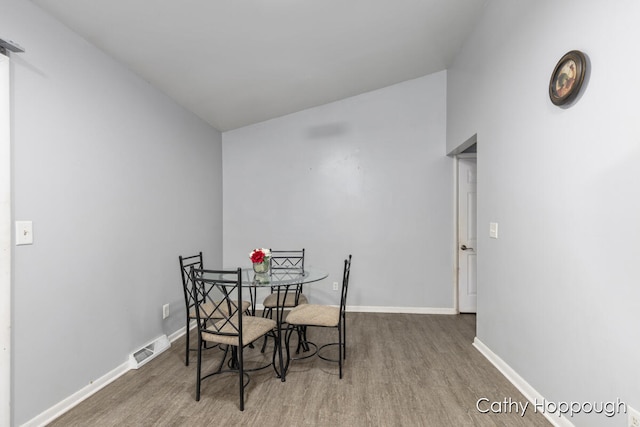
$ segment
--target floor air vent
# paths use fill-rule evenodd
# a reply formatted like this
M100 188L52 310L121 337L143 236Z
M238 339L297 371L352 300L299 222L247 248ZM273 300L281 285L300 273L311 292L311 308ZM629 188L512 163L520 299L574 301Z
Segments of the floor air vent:
M130 369L137 369L145 364L157 356L171 346L166 335L164 335L157 338L140 349L132 353L129 357L129 361Z

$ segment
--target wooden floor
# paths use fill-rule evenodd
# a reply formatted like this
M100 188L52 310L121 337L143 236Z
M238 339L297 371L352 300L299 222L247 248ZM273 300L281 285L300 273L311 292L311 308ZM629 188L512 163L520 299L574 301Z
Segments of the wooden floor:
M541 414L528 410L523 418L520 413L480 413L475 406L479 398L502 402L506 399L525 403L526 399L471 345L475 334L475 315L435 315L360 313L348 313L348 351L343 380L339 380L337 364L314 358L293 362L285 382L281 382L270 368L252 373L246 392L245 411L238 410L238 375L229 374L211 377L203 382L201 401L195 402L195 352L189 367L184 366L184 337L174 343L169 350L139 369L130 371L53 422L50 426L205 426L213 425L242 426L468 426L550 426ZM333 341L335 330L311 329L308 338L318 343ZM205 351L204 366L213 367L222 355L219 349ZM264 356L256 348L247 350L248 364L259 363Z

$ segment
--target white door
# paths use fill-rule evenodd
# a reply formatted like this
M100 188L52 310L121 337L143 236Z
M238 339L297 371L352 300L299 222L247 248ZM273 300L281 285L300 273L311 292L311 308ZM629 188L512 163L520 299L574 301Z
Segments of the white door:
M476 271L477 261L476 245L477 241L476 212L476 189L477 185L476 176L477 165L476 158L458 158L458 276L458 308L461 313L475 313L477 305Z

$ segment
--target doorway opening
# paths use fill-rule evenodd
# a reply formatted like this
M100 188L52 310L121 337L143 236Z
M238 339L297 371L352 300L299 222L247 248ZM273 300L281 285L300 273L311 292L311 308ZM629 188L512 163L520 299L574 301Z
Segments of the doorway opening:
M477 282L476 278L477 272L477 160L475 150L472 152L467 152L456 155L457 183L457 227L456 231L457 239L457 248L456 252L457 260L457 291L458 313L477 313Z

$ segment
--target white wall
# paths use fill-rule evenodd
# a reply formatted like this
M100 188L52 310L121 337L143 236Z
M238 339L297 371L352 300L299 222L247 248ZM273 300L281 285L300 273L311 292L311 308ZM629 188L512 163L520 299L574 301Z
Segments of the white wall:
M0 205L0 339L0 425L8 425L10 421L11 410L10 406L11 388L11 301L11 206L10 202L11 190L10 184L11 170L11 154L10 109L10 62L7 56L0 54Z
M640 3L636 1L526 1L502 0L489 2L485 16L448 74L448 152L477 132L478 138L478 286L479 290L477 337L516 371L549 401L611 401L617 398L640 409L640 333L640 288L636 271L640 254L640 205L637 170L640 159L640 123L637 104L640 94L640 81L631 72L640 66L637 43L640 38ZM592 73L580 100L568 109L558 108L551 103L546 92L551 73L560 56L576 48L590 56ZM580 415L569 420L579 426L625 426L626 416ZM488 222L499 222L500 239L488 239Z
M4 0L0 17L1 34L25 47L26 53L12 56L13 167L14 220L33 220L34 245L14 247L13 282L13 424L19 426L123 363L131 351L162 334L170 334L183 327L184 311L177 256L202 250L211 264L222 262L222 217L221 134L216 131L58 23L31 3L19 0ZM163 322L160 308L165 303L171 303L173 315Z
M247 127L223 133L224 197L223 201L224 261L227 266L249 265L248 254L253 247L267 247L283 249L307 248L307 265L328 269L331 277L325 282L308 286L305 292L316 302L337 302L338 294L331 290L331 282L341 280L341 262L350 253L354 255L349 305L379 309L385 307L452 309L454 305L452 278L452 160L445 156L446 72L435 74Z

